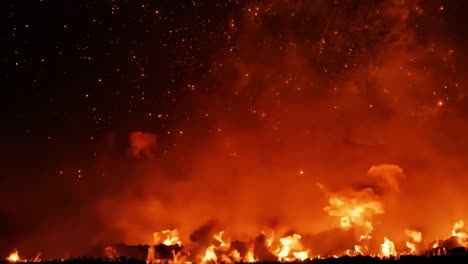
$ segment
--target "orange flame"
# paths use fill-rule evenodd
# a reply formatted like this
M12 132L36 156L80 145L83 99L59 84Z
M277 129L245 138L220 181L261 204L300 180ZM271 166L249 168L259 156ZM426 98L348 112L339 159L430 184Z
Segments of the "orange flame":
M21 260L18 252L15 248L12 253L6 258L7 261L14 262L19 262Z
M215 252L215 246L211 245L213 246L209 246L205 251L205 253L203 257L202 258L201 262L204 263L216 262L218 258Z
M464 221L462 220L460 220L455 223L453 228L452 231L452 236L456 238L460 246L467 247L468 247L468 234L463 230L464 226Z
M393 242L386 237L384 237L384 242L385 243L381 244L381 252L384 257L396 256L397 255L396 252L394 242Z
M179 234L177 229L173 229L175 230L164 230L160 232L157 232L153 233L153 241L154 245L163 244L167 246L175 245L177 244L180 246L182 243L179 238Z
M406 244L406 245L410 250L409 254L414 254L418 253L417 246L422 240L422 233L418 231L406 229L405 232L406 235L411 238L411 241L407 241Z
M309 252L308 251L304 251L301 242L300 244L301 236L297 234L293 234L293 235L281 238L280 239L280 244L281 246L276 250L276 254L278 257L280 261L291 261L296 259L303 260L307 259L310 257L308 256ZM295 257L290 257L292 252L292 255Z

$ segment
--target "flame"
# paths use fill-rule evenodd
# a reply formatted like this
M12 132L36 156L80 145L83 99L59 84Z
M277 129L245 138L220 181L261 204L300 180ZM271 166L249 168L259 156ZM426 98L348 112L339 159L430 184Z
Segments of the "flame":
M177 229L173 229L175 230L164 230L160 232L157 232L153 233L153 241L154 245L163 244L167 246L176 245L176 244L180 246L182 243L179 237L179 233Z
M228 254L227 253L230 247L230 242L224 239L223 240L224 231L217 232L219 233L214 233L212 237L214 244L210 245L205 251L204 255L201 260L202 263L212 263L212 262L216 263L218 260L223 263L230 263L234 260L235 261L239 261L242 259L239 252L236 250L234 250ZM219 255L215 254L219 251Z
M236 262L241 262L242 259L239 252L235 249L228 255Z
M346 251L346 255L353 255L351 256L360 255L364 255L366 254L368 250L368 246L364 244L368 241L372 239L372 236L369 234L365 234L360 236L360 241L359 239L360 244L354 245L354 251L350 250L348 250Z
M409 254L414 254L418 253L417 246L422 240L422 233L418 231L407 229L406 228L405 233L406 235L411 238L411 241L406 241L406 245L410 250Z
M397 250L395 243L386 236L383 238L383 242L380 246L380 252L375 252L370 249L373 244L373 236L369 233L365 233L359 236L359 243L355 245L353 249L344 250L343 254L354 256L359 255L378 256L383 258L396 257L408 254L421 254L423 249L434 248L434 251L430 254L441 255L447 254L449 248L441 247L439 245L452 245L442 240L427 244L428 248L424 246L422 232L411 229L403 229L404 233L407 237L406 241L401 241L402 245L406 244L406 248L401 247L401 251ZM196 256L200 263L208 264L264 261L254 254L256 246L251 241L246 243L242 242L246 250L242 253L237 249L231 247L231 238L226 235L225 231L220 231L211 233L211 245L206 246L202 254ZM305 248L302 242L302 236L296 233L275 239L275 231L267 232L260 232L264 238L264 248L273 257L269 260L277 260L283 262L302 261L313 258L323 258L319 255L310 255L310 248ZM348 202L343 202L347 199L339 199L332 203L337 208L342 208L341 212L348 212L350 223L354 226L363 225L367 231L367 222L372 223L369 219L372 214L362 213L372 207L368 206L372 204L377 205L377 208L381 208L378 202L374 204L369 200L365 200L364 206L356 201L362 201L362 199L348 199ZM163 244L169 246L177 245L182 246L177 229L173 230L166 230L154 233L153 242ZM455 239L460 245L467 246L468 236L464 228L464 223L461 219L454 224L450 235L446 241L450 239ZM181 253L182 251L176 253L172 250L173 258L169 263L193 263L187 260L190 256L190 252ZM159 263L167 260L159 260L154 258L154 247L150 246L148 249L148 256L147 263ZM16 250L9 258L10 261L18 261L19 257ZM116 250L111 247L107 247L105 251L109 254L116 254ZM335 254L331 254L327 256L337 258L340 256ZM379 212L379 210L372 210L372 212Z
M384 242L385 243L381 244L381 252L384 257L396 256L397 255L396 252L394 242L393 242L386 237L384 237Z
M452 231L452 236L456 238L460 246L467 247L468 247L468 234L463 230L464 226L464 221L462 220L458 220L454 225Z
M15 248L12 253L6 258L7 261L14 262L18 262L20 261L20 257L18 252Z
M105 248L105 253L106 257L110 259L114 259L114 258L118 257L116 249L115 250L112 246L108 246L106 247Z
M293 235L280 238L280 247L276 250L276 254L278 257L280 261L291 261L295 259L297 259L304 260L309 258L308 253L308 251L303 251L302 248L303 248L301 242L300 244L301 236L297 234L293 234ZM294 257L295 258L291 258L291 252Z
M211 245L213 246L209 246L205 251L205 253L203 257L202 258L201 262L203 263L216 262L218 258L215 252L215 246Z
M229 249L230 245L230 243L229 242L225 242L222 237L223 237L224 231L220 231L219 233L215 233L213 236L213 239L219 243L219 244L218 248L225 251L225 250Z
M332 193L329 199L329 205L323 209L328 212L330 216L335 216L340 217L340 228L347 229L355 225L366 228L365 229L368 234L373 230L372 217L376 214L383 214L384 212L382 203L374 196L372 189L363 189L363 190L347 193Z
M152 244L148 247L148 251L146 261L148 264L158 262L155 258L154 246L162 244L167 246L171 246L176 245L181 246L182 244L181 239L180 241L178 229L173 229L175 230L165 230L158 232L154 232L153 235L153 239ZM180 256L172 254L174 255L174 260Z
M293 252L293 254L296 260L297 259L303 261L309 258L309 254L308 251L300 251L298 252Z
M183 255L182 252L183 251L180 251L176 253L173 251L172 250L173 262L174 263L181 263L190 264L193 262L187 261L187 256Z
M255 262L257 261L254 256L253 249L249 249L249 250L244 258L244 262L250 263Z
M154 246L150 245L148 248L148 250L146 262L147 264L154 263L155 261L154 250Z
M33 258L33 262L41 262L42 260L41 259L42 253L38 253L34 259Z
M275 233L270 231L268 235L267 232L263 231L261 231L261 235L262 233L265 237L265 246L268 248L270 248L272 245L275 239Z

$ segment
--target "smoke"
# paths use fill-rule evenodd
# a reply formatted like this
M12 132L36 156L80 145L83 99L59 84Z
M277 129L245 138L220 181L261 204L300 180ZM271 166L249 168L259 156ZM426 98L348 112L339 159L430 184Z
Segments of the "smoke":
M144 155L148 157L154 157L154 152L156 148L156 135L151 133L147 133L139 131L135 131L130 134L129 137L130 148L129 150L130 154L134 157L139 157L140 155Z
M171 137L159 133L135 131L124 135L120 146L132 157L115 156L114 149L101 158L101 169L107 177L101 187L107 191L87 202L83 213L91 215L100 223L99 242L151 243L153 231L178 228L182 240L201 245L208 244L213 232L224 230L234 239L248 241L262 230L271 229L282 235L292 231L308 235L303 241L325 254L347 248L355 242L361 228L380 237L389 234L396 238L404 237L404 229L416 227L429 239L444 236L454 221L467 216L466 189L468 181L464 176L468 151L465 96L462 90L463 70L457 68L458 62L444 31L428 32L441 19L421 14L438 14L434 4L421 1L292 1L275 0L245 5L226 19L225 39L214 50L206 50L212 59L205 78L200 77L195 93L179 100L193 110L192 115L177 122L173 127L183 132ZM349 207L363 206L361 216L349 219ZM271 258L267 250L258 245L256 254ZM342 221L353 223L348 230L337 229ZM253 243L260 245L265 238L259 235ZM313 241L327 238L322 248ZM324 192L316 185L327 186ZM353 238L352 243L341 241Z
M423 1L373 1L369 2L351 1L337 5L332 2L317 1L313 3L298 1L294 6L281 1L269 1L258 5L246 5L245 12L227 21L229 41L214 52L214 58L207 81L200 81L201 92L189 101L202 114L177 125L185 130L183 136L176 139L175 148L160 158L138 164L139 178L146 184L153 183L153 188L141 186L139 182L128 183L141 191L136 199L129 195L116 195L118 200L98 208L104 219L109 211L121 210L121 215L114 215L109 228L121 231L124 241L136 243L156 230L179 227L183 241L204 238L202 230L213 232L211 222L215 218L217 228L237 239L247 240L265 228L277 230L281 235L291 231L308 234L321 234L335 229L349 209L340 205L364 206L362 218L346 219L369 232L375 229L377 237L389 233L397 237L404 237L403 230L409 226L418 226L432 236L444 233L453 220L462 216L460 204L448 202L446 190L462 190L452 182L457 179L466 184L457 174L461 168L467 149L458 149L451 154L445 152L453 142L438 135L440 122L451 116L450 130L466 130L462 119L453 116L455 98L444 93L444 85L454 87L457 74L451 69L454 58L446 48L450 44L439 41L436 48L431 37L422 36L414 24L425 19L418 10L424 6ZM131 153L152 153L155 137L136 133L143 144L130 144ZM426 219L433 207L443 208L446 215L438 217L436 222L445 228L435 228ZM318 182L335 191L323 194L316 186ZM340 200L323 210L333 195ZM415 205L423 211L422 215L413 215ZM436 144L437 137L445 144ZM398 165L371 165L393 163ZM443 107L437 103L443 99Z
M383 164L385 165L373 166L369 169L368 174L375 182L375 186L379 189L378 193L396 192L400 191L399 183L404 177L403 170L399 166L393 165Z

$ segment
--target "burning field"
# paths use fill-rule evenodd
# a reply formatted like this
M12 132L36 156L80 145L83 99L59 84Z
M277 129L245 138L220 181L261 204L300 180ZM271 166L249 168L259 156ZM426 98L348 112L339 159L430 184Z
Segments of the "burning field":
M9 11L5 55L8 102L4 129L0 131L4 149L0 155L4 164L0 181L0 253L5 262L65 262L200 263L204 264L253 262L358 263L420 263L467 262L468 234L468 68L468 0L328 0L104 1L43 1L32 4L18 2L4 8Z
M407 261L416 260L405 256L439 257L444 256L462 256L457 261L466 261L468 254L468 236L462 220L456 222L446 236L436 240L427 239L421 230L408 228L396 233L384 235L378 230L379 226L374 223L379 216L384 215L387 201L397 196L400 190L400 181L406 178L401 168L395 165L380 165L371 167L362 187L331 191L321 184L317 185L317 191L321 191L328 198L328 204L322 209L329 215L331 223L335 223L335 227L319 233L299 233L280 227L275 229L265 227L265 229L245 240L234 240L219 221L211 220L189 234L188 239L176 229L154 232L152 242L145 246L109 245L90 254L109 261L122 261L131 256L134 261L146 259L146 263L208 263L265 262L290 262L331 259L347 262L356 260L345 257L357 257L366 263L403 257ZM10 262L41 262L40 253L33 260L22 259L16 249L6 260ZM361 258L367 255L371 258ZM81 259L86 262L91 260ZM441 259L445 261L451 258Z

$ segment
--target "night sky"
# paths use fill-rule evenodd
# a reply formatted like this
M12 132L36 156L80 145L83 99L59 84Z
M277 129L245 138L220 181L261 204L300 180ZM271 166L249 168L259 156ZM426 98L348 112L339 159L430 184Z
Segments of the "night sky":
M314 214L304 213L305 220L297 220L306 206L322 200L291 195L289 201L272 202L264 198L276 191L298 188L305 193L319 182L338 187L368 170L371 165L395 162L407 172L409 186L415 190L428 187L428 178L440 187L433 196L466 198L468 159L468 95L466 87L468 68L468 2L462 0L408 1L376 0L363 1L353 0L270 1L192 0L19 0L1 2L0 52L2 104L0 137L2 141L0 187L0 259L15 247L29 254L42 251L51 256L81 255L89 247L106 243L146 243L152 231L184 225L188 231L214 217L229 226L232 218L236 231L247 222L249 231L257 224L288 223L300 229ZM447 208L447 214L454 218L466 216L466 204ZM238 219L252 216L249 206L263 208L248 221ZM309 210L323 214L321 201ZM283 209L289 204L298 204L290 213ZM424 198L414 197L416 205L421 206ZM255 198L259 204L244 206ZM274 203L279 209L262 206ZM411 210L401 209L404 216Z

